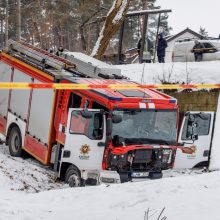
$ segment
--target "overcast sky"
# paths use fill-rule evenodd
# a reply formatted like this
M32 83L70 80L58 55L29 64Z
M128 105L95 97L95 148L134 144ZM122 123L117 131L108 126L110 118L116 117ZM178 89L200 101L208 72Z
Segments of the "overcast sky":
M207 30L210 37L218 37L220 33L220 0L157 0L157 5L161 5L161 9L172 9L172 13L170 13L169 20L169 24L173 29L172 34L175 34L179 32L188 27L197 32L198 32L201 25L203 27Z

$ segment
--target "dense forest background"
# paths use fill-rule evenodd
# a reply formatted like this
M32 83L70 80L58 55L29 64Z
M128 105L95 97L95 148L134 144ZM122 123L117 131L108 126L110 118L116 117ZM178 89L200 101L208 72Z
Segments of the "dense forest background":
M33 0L20 0L21 6L21 39L45 49L55 49L60 45L71 51L80 51L90 54L95 44L103 24L104 19L112 5L113 0ZM136 19L126 21L125 28L129 34L126 35L126 44L130 47L135 46L141 34L141 18L134 18ZM17 19L18 13L16 0L8 0L8 34L8 39L16 39L17 25ZM156 4L156 0L130 0L129 11L148 9L158 9L161 7ZM3 47L5 43L5 29L6 7L6 0L0 0L0 46ZM157 18L154 14L149 20L149 38L153 38L156 32L155 28L157 24ZM168 15L165 13L162 17L162 32L168 36L170 29L167 22ZM110 49L116 47L117 37L117 33L109 45Z

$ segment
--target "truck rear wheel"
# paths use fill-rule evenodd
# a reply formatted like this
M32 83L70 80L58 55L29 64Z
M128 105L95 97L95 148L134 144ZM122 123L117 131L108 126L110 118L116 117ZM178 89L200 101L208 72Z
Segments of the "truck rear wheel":
M82 180L81 177L79 170L73 165L70 165L65 174L65 181L68 185L69 184L70 187L79 187L84 185Z
M9 151L11 156L16 157L21 157L23 153L22 146L22 140L20 131L18 127L13 127L10 132L9 137Z

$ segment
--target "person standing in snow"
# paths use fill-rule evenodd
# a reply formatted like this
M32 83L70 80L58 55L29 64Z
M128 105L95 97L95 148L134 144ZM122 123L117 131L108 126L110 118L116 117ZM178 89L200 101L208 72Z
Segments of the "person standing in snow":
M158 61L159 63L163 63L165 62L164 58L165 60L165 50L167 46L167 42L163 37L162 33L161 32L158 36L157 52Z
M202 61L203 57L203 51L205 47L204 46L204 45L197 40L195 40L194 44L195 42L195 44L191 51L193 54L194 52L195 61L198 62Z
M137 51L139 56L140 56L140 52L142 44L142 38L140 38L137 45Z
M62 45L60 46L59 47L56 53L57 56L61 56L63 54L64 50Z

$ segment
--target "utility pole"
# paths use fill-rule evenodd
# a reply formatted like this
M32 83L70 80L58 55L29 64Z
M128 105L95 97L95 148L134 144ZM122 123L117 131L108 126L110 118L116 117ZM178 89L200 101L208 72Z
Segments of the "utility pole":
M9 14L8 9L9 11L8 4L8 0L6 0L5 4L6 2L6 8L5 23L5 46L7 46L8 36L8 20Z
M21 39L21 4L20 0L17 0L17 29L16 27L17 31L17 40L20 41Z

